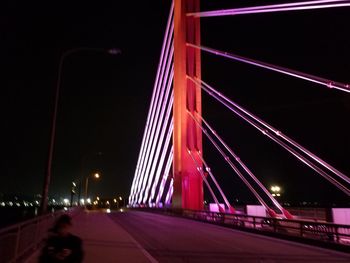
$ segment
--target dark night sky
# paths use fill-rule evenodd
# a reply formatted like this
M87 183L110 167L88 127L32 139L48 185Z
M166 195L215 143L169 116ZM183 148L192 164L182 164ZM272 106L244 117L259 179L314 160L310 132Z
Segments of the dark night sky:
M64 63L51 189L50 194L68 194L71 180L79 177L82 170L86 173L95 169L101 170L103 177L101 181L91 184L91 192L105 195L128 194L134 173L156 72L170 1L155 0L151 1L116 1L103 5L76 1L66 4L61 1L40 2L8 1L0 11L1 43L1 82L2 149L3 153L0 192L33 194L41 192L47 156L51 115L59 58L63 51L77 47L107 48L116 47L123 51L116 57L97 52L81 52L66 58ZM203 53L202 60L203 79L234 100L319 155L346 174L350 174L349 158L350 154L349 126L350 95L345 93L245 65ZM202 19L202 43L207 46L272 63L343 82L349 82L350 62L350 40L348 29L349 8L324 10ZM203 114L246 163L266 185L277 183L284 187L286 200L303 200L344 201L348 198L282 150L206 95L203 95ZM213 148L205 141L204 153L215 175L231 199L236 198L251 200L244 187L225 166ZM238 6L237 1L216 1L202 0L203 10ZM247 6L255 1L245 1Z

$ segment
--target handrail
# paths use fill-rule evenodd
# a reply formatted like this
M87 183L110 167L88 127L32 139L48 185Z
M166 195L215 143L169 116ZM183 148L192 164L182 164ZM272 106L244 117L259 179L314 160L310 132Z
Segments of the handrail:
M136 210L159 213L163 214L183 217L225 226L233 228L248 229L264 233L272 233L285 236L294 237L311 240L316 240L325 243L346 246L348 251L350 248L350 225L338 224L327 222L315 222L306 220L286 219L273 218L260 216L255 216L243 214L229 214L217 212L164 208L154 209L156 208L136 208Z

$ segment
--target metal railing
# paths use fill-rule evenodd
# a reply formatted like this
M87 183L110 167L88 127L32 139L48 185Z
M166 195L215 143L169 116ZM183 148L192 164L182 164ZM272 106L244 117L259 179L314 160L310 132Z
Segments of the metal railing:
M0 263L6 263L19 262L23 260L37 250L41 243L47 236L48 230L53 224L56 218L64 213L75 214L79 209L71 209L68 211L61 210L54 213L49 214L33 218L24 222L1 229L0 230Z
M179 216L192 219L240 229L250 229L256 231L300 238L315 240L323 242L349 246L350 249L350 225L344 225L329 223L317 222L302 220L292 220L264 217L239 214L228 214L206 211L185 210L175 209L155 209L139 208L137 210L142 210L170 215Z

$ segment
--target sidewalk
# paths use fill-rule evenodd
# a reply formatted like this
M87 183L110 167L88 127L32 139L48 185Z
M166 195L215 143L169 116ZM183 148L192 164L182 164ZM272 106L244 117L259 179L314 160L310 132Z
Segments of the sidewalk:
M94 263L98 262L102 263L129 262L142 263L151 262L153 263L158 262L145 250L120 226L109 218L106 213L93 211L89 211L87 212L82 212L73 218L73 222L72 233L82 238L84 251L84 263ZM37 262L39 252L26 262L31 263Z

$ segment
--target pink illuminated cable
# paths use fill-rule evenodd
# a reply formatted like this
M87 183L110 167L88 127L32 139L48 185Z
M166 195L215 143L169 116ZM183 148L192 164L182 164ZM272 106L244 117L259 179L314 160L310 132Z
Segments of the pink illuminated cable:
M212 93L214 93L221 98L248 116L261 125L268 129L281 138L289 143L309 157L321 165L325 168L332 172L337 176L342 179L350 185L350 178L345 175L329 164L299 144L281 132L259 118L247 110L236 103L232 101L222 94L214 89L209 85L201 80L197 80L200 82L196 82L196 80L192 79L196 84L201 86L203 85Z
M268 137L277 143L294 156L300 161L301 161L309 167L311 168L323 177L341 190L348 195L350 195L350 190L345 186L336 180L323 170L295 150L279 139L272 133L268 130L262 127L257 123L253 120L248 118L248 116L245 116L244 112L241 112L240 110L229 105L229 103L224 100L219 96L215 93L214 93L209 89L207 89L206 85L203 85L192 78L188 77L190 79L199 86L210 95L221 103L233 112L238 116L250 124L261 132Z
M143 165L141 169L141 174L145 175L144 174L145 170L148 163L148 160L151 152L150 149L152 147L153 143L155 129L157 125L160 112L161 105L163 100L164 100L164 93L166 89L168 81L169 75L173 70L173 65L172 61L174 49L173 47L173 43L171 40L170 45L171 43L171 48L167 58L166 67L165 71L162 77L161 76L161 81L159 84L160 90L159 95L156 101L156 104L154 108L154 113L152 121L152 125L149 131L149 139L147 142L146 148L145 152L146 152L145 158L143 162ZM140 190L141 184L139 184L137 189ZM143 176L142 181L143 182L145 178Z
M141 170L141 174L142 178L139 181L138 187L137 188L137 192L140 194L142 188L142 192L144 190L145 182L147 181L147 177L145 175L145 171L147 168L149 164L149 160L151 160L153 156L153 153L151 149L154 143L154 136L158 137L158 134L155 134L155 130L157 126L162 101L164 98L164 94L168 81L169 74L173 69L173 65L172 61L174 49L173 44L173 42L171 42L171 48L168 56L167 61L166 71L162 79L161 86L161 90L160 95L154 110L155 114L153 117L154 117L152 127L150 130L150 134L149 138L148 143L146 146L146 153ZM140 196L137 197L140 199ZM171 70L170 72L170 68L171 66Z
M155 175L154 182L152 185L152 187L149 199L154 201L156 189L158 184L159 184L161 172L166 164L165 158L168 151L169 146L171 142L173 130L173 120L171 120L170 125L169 125L166 139L165 143L164 143L160 159Z
M163 55L161 58L161 64L159 65L160 73L156 80L154 88L156 91L154 102L151 106L150 111L151 113L149 125L146 135L146 139L140 164L139 173L138 179L135 186L136 188L135 192L139 191L140 183L142 179L142 174L143 168L145 164L145 160L148 155L148 150L151 131L154 124L154 120L155 116L156 108L159 102L160 89L163 78L164 78L166 61L169 59L169 51L172 46L172 42L173 30L174 27L172 15L173 11L173 7L172 6L168 21L166 35L164 41L165 46Z
M167 180L170 174L170 170L172 166L173 162L173 145L171 145L171 147L167 162L165 169L163 173L162 179L160 185L157 195L156 202L156 204L159 204L163 195L166 183Z
M250 7L219 10L207 11L191 13L187 13L187 16L202 17L210 17L227 16L249 14L269 13L273 12L294 11L307 10L342 7L346 7L350 6L350 1L332 0L334 1L311 1L292 3L281 4Z
M196 165L197 170L201 176L207 187L211 195L218 207L219 209L220 207L220 206L219 202L212 189L204 174L203 170L201 166L199 166L198 162L197 162L192 153L190 149L187 150L194 163L195 167ZM227 207L230 208L230 206Z
M172 1L166 28L165 33L165 37L163 42L162 47L159 65L158 66L156 78L152 96L150 107L147 119L146 126L142 141L141 148L139 155L134 178L132 185L129 201L133 201L133 198L135 193L137 181L139 180L140 176L140 171L139 173L141 163L144 156L144 155L146 140L147 135L149 135L148 132L150 128L151 117L153 110L152 111L154 104L160 73L164 59L164 55L166 47L166 46L168 42L169 35L173 33L170 30L170 28L173 20L174 6Z
M162 165L164 164L160 162L158 163L159 156L162 149L164 139L166 132L166 127L168 127L170 122L172 122L171 114L172 112L173 100L173 96L170 96L170 100L168 104L167 109L164 107L167 105L163 105L161 116L162 119L165 109L167 110L164 120L162 125L160 121L158 123L157 131L155 132L160 132L160 136L159 137L154 145L154 146L157 146L151 149L156 151L153 159L152 162L152 166L149 173L146 172L146 175L148 175L148 181L145 190L142 195L143 197L143 203L146 203L149 197L149 192L152 185L154 176L155 176L156 168L161 169ZM170 141L171 135L172 134L168 132L165 141ZM172 85L172 78L171 77L169 81ZM161 132L160 130L161 127Z
M142 172L143 178L138 198L139 202L145 197L143 195L146 189L146 188L150 183L151 179L154 175L149 173L152 166L154 162L158 152L155 151L158 144L163 142L161 141L164 139L158 140L161 133L161 127L164 130L168 123L166 122L163 123L164 119L164 111L165 113L167 103L169 98L172 99L171 93L173 74L173 65L171 62L171 72L169 77L163 83L161 100L157 106L157 111L155 121L155 123L152 128L150 141L149 148L149 154L145 164L144 169ZM171 112L172 107L170 105L167 112ZM170 116L170 113L166 114Z
M260 203L264 206L266 210L269 210L269 208L265 201L263 199L259 194L243 175L236 166L232 163L230 159L221 148L215 141L207 131L200 125L198 121L193 115L194 114L189 113L190 116L201 129L202 131L210 141L223 157L225 160L235 172L244 183L254 195Z
M279 203L271 194L266 188L260 181L242 161L237 154L236 155L233 151L224 141L217 133L200 114L196 114L200 119L224 147L239 164L245 171L263 191L280 211L283 212L283 208L282 207Z
M149 156L150 146L153 140L154 128L156 124L159 112L158 108L159 109L162 98L162 94L164 93L164 87L169 75L169 71L173 56L173 41L171 36L168 40L166 51L168 55L165 57L165 61L162 66L162 73L160 77L160 80L157 87L159 91L157 94L155 101L155 105L153 106L151 118L151 124L147 134L147 138L145 146L145 153L142 160L140 171L140 179L137 184L137 192L140 192L141 183L144 179L143 175L146 164L147 166L147 161ZM173 22L172 27L173 29ZM166 69L165 67L166 64Z
M347 92L350 92L350 85L330 80L316 76L297 71L267 63L240 56L226 52L217 50L203 46L194 45L194 44L187 43L187 46L198 49L220 56L232 59L241 62L259 67L277 72L294 77L312 82L318 84L325 86L332 89L336 89Z
M171 201L173 193L173 179L172 177L169 185L168 192L165 199L165 203L166 205L170 205L171 203Z
M220 186L217 182L212 172L211 171L210 167L209 167L200 153L201 152L196 151L197 155L200 159L204 165L206 170L209 174L212 180L219 191L221 196L223 199L228 209L230 209L231 206L228 200L225 195Z

